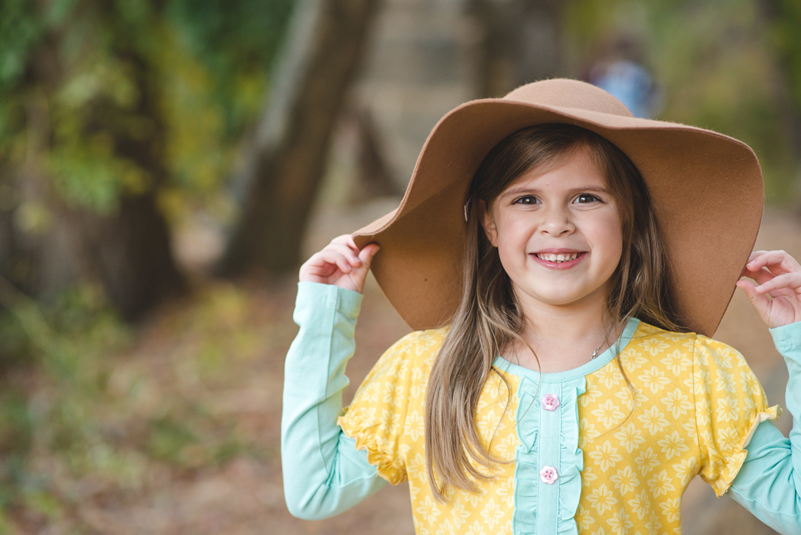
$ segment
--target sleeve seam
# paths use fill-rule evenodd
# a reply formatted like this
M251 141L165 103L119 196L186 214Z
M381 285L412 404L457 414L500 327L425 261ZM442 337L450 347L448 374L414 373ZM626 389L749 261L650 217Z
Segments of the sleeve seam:
M337 308L334 306L328 310L327 322L330 327L327 332L331 333L328 338L328 343L326 359L326 382L324 386L324 399L328 399L329 395L330 380L331 360L333 352L333 336L336 320ZM323 442L320 433L320 414L321 404L318 403L315 407L316 430L317 430L316 436L318 445L317 451L320 453L322 465L327 472L326 482L332 477L332 467L329 466L323 453ZM338 301L338 296L335 291L335 306Z
M735 487L732 485L726 490L738 495L744 500L742 501L760 505L759 506L766 512L772 515L778 515L792 517L796 517L796 514L786 513L780 510L776 510L766 507L764 503L760 500L756 499L752 499L746 498L746 496Z

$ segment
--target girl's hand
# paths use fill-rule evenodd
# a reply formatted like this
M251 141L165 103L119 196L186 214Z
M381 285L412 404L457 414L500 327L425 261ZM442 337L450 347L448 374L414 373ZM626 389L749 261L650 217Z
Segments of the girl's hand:
M784 251L755 251L750 256L742 275L754 280L742 279L735 284L744 291L765 323L771 328L777 327L801 321L801 267L797 261Z
M300 267L299 280L303 282L314 282L336 286L361 293L373 257L379 249L378 244L368 244L360 252L350 235L342 235L332 240L330 244L314 255Z

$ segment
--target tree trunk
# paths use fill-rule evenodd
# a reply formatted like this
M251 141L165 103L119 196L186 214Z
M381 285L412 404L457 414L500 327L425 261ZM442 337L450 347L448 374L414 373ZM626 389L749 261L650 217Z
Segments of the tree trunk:
M301 244L317 189L323 175L332 132L365 48L367 33L379 0L302 0L297 6L277 69L272 78L276 80L257 135L239 180L245 184L246 195L240 219L233 231L218 269L221 275L233 277L255 268L272 274L295 270L300 260Z
M379 197L403 196L403 189L399 187L393 177L391 167L386 159L380 132L369 110L363 108L358 110L354 109L348 113L347 123L356 133L356 144L357 180L353 191L349 196L349 204L355 206Z
M133 321L139 319L163 298L179 295L186 290L185 280L175 265L171 249L169 229L157 206L155 193L151 191L147 194L121 197L118 210L107 217L85 212L79 215L79 227L87 263L102 283L109 299L127 320Z
M562 25L565 1L560 0L470 0L468 10L481 32L481 37L477 44L475 74L475 92L478 97L500 97L522 84L565 74L562 65Z
M474 64L474 78L473 82L476 98L488 98L501 97L511 89L511 46L509 28L504 12L506 6L502 6L493 0L470 0L468 4L468 11L479 29L479 35L473 55L475 59Z

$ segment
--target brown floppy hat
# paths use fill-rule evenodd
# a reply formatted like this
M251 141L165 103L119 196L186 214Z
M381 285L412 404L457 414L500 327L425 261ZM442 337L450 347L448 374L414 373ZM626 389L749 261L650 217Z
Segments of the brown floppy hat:
M556 79L527 84L498 99L481 99L465 103L445 115L432 130L422 149L400 207L354 233L355 243L360 247L376 241L382 249L372 262L372 271L384 293L406 323L416 331L448 325L459 304L462 273L461 263L466 235L463 207L472 177L487 153L500 141L521 128L548 123L565 123L579 126L603 136L622 150L635 164L646 181L666 244L674 275L672 283L679 313L691 330L709 336L714 333L733 294L735 286L753 246L761 220L763 201L762 175L756 156L746 144L715 132L675 123L635 118L621 102L600 88L576 80Z

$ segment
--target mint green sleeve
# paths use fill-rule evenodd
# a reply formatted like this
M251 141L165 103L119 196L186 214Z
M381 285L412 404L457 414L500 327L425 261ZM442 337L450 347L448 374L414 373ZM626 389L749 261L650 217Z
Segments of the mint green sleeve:
M313 520L331 517L355 505L387 484L367 460L367 452L356 449L354 440L346 437L336 422L342 408L342 392L350 382L345 375L346 364L354 352L354 330L362 299L361 294L329 285L300 282L293 319L300 329L288 352L285 365L281 444L282 466L285 497L289 511L296 517Z
M766 421L758 425L747 447L746 459L729 490L729 495L771 528L782 534L801 534L801 419L801 323L801 322L771 329L775 345L784 358L789 372L785 403L786 409L792 416L793 423L788 439L770 422Z

